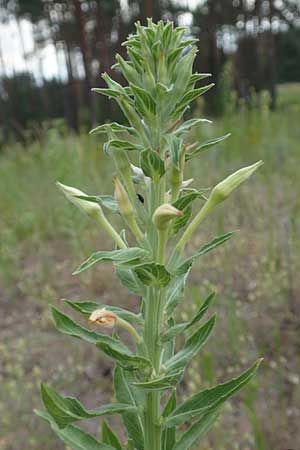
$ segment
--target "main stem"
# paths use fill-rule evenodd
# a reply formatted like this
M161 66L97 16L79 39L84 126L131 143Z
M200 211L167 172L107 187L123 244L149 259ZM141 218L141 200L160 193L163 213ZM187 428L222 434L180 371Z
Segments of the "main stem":
M156 376L160 373L161 359L161 354L162 350L160 340L163 312L163 298L164 294L163 289L149 286L146 300L145 323L145 334L144 336L150 359L152 363L154 375ZM144 422L145 440L145 450L161 450L161 440L162 428L160 422L160 392L155 391L146 393L146 402ZM161 240L161 236L157 236L157 231L152 223L151 225L152 229L149 236L156 261L161 264L164 264L165 256L164 248L166 244L166 236ZM160 186L153 183L152 188L152 206L154 210L157 207L163 202L164 190Z

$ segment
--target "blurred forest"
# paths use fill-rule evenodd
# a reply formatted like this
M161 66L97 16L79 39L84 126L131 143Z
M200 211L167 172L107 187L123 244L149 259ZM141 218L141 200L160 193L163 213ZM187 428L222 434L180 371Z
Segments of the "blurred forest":
M138 20L145 22L147 17L172 21L188 27L187 39L199 38L199 56L196 61L196 71L210 72L217 86L206 98L206 112L211 115L221 115L225 111L228 94L234 89L236 108L241 98L249 107L260 104L261 92L266 89L269 93L269 109L275 109L277 102L277 82L300 82L300 1L291 0L163 0L0 0L0 144L16 137L20 140L39 137L50 121L63 118L68 127L78 133L80 126L90 126L112 118L117 118L118 112L110 102L91 93L91 87L102 85L101 72L111 72L115 53L125 54L121 44L129 33L134 32L134 23ZM9 52L5 49L4 28L6 24L14 25L17 30L22 66L14 64L14 55L9 55L12 62L8 67L7 56ZM56 74L49 76L49 62L42 60L43 49L51 47L56 55ZM28 52L24 28L30 26L34 46Z

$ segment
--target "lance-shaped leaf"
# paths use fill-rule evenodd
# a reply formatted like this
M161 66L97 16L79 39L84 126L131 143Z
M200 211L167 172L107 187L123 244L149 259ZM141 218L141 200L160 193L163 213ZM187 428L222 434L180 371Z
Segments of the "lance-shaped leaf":
M160 157L158 153L150 148L149 148L142 151L140 155L140 164L144 175L149 177L154 180L157 181L164 175L165 171L164 162Z
M115 271L116 275L124 286L131 292L140 296L142 296L143 295L144 287L136 275L132 270L125 268L121 268L120 266L116 266Z
M115 433L113 431L108 425L105 420L102 423L102 442L105 444L111 445L114 449L118 450L122 450L122 447L119 439Z
M90 131L89 134L94 134L111 133L127 132L132 135L135 135L136 133L134 128L119 124L119 123L114 122L112 123L103 124L99 126L98 126Z
M187 162L189 160L201 153L207 150L228 138L231 134L231 133L226 134L226 135L208 140L203 143L196 146L192 152L193 153L186 153L185 158Z
M183 215L180 217L175 218L171 226L169 233L170 233L170 236L175 236L180 230L182 228L187 224L190 219L192 215L192 208L190 205L183 210Z
M188 275L192 264L190 262L190 265L186 264L183 269L180 273L174 275L171 280L167 288L166 295L166 301L165 310L168 317L172 316L174 310L178 304L183 295Z
M207 340L211 333L215 323L216 317L214 314L210 319L190 336L187 340L184 346L181 350L165 363L166 371L168 373L173 373L184 369L186 365L187 365L204 344Z
M137 247L129 248L111 251L101 251L93 253L86 261L79 266L73 274L78 274L85 270L89 268L96 263L104 261L110 261L119 265L126 266L131 266L139 264L147 255L147 251Z
M90 343L96 344L101 342L106 344L114 348L119 351L127 352L129 351L126 346L116 339L115 339L110 336L94 332L88 329L83 327L69 317L64 314L59 310L55 307L51 306L52 315L57 329L63 333L68 335L74 337L84 340Z
M198 125L201 123L211 123L213 122L209 120L204 118L197 118L193 119L190 119L182 123L174 132L174 133L177 137L181 137L184 134L190 131L193 127Z
M106 153L108 153L110 148L111 147L122 150L127 151L133 151L137 150L139 151L143 150L144 147L140 145L124 140L122 140L112 139L105 143L103 148Z
M172 447L172 450L189 450L195 444L204 436L205 436L217 419L219 414L218 410L213 412L207 413L196 422L192 425L190 427L187 431L183 433L178 441L174 447Z
M133 385L139 388L144 390L149 391L157 390L162 391L176 386L180 380L183 374L183 373L182 369L180 371L169 374L163 375L144 382L134 382Z
M170 154L173 165L179 170L180 169L181 161L184 155L185 149L185 148L183 144L183 140L179 138L172 134L169 134L165 136L165 138L168 146L168 150Z
M132 354L127 348L125 352L125 350L111 345L104 342L100 342L95 345L104 352L108 356L116 362L123 368L127 370L135 370L140 369L151 366L151 362L147 359L143 357L136 355Z
M119 209L118 204L114 197L109 195L88 196L86 195L79 195L74 197L94 203L101 204L99 205L103 206L111 211L115 213L119 212Z
M205 198L202 191L193 190L183 195L175 201L172 205L179 210L183 211L183 215L174 219L170 231L170 235L174 236L182 228L186 225L190 218L192 214L192 209L191 205L193 201L199 198L205 200Z
M203 194L204 190L198 191L193 189L184 194L175 201L172 205L178 209L183 210L189 206L197 199L201 199L205 200L205 198Z
M209 73L199 73L195 72L197 73L192 74L189 81L187 88L188 90L194 88L195 84L199 81L208 77L211 77L211 74Z
M118 100L123 97L127 97L126 92L124 89L123 92L114 89L108 88L92 88L92 91L99 94L107 96L114 99Z
M174 113L171 115L174 116L180 113L185 110L185 109L190 103L209 90L214 86L214 83L210 83L212 84L195 89L189 91L183 95L183 96L177 104Z
M142 410L145 400L143 391L137 389L132 386L134 379L131 373L122 369L123 368L117 366L114 375L114 387L117 401L123 403L133 406ZM141 413L125 412L127 413L122 414L123 420L128 432L129 437L133 440L135 448L138 450L144 450L144 436L143 423L141 417Z
M124 320L132 324L137 325L142 325L144 322L140 315L137 315L129 311L122 308L109 305L101 304L95 302L89 301L71 301L64 298L64 302L66 303L76 311L87 316L91 316L92 312L98 309L105 309L114 313L119 317Z
M147 116L155 114L156 108L156 104L154 100L150 94L144 89L136 85L131 83L130 86L135 98L136 105L141 114Z
M211 293L207 297L200 306L190 321L182 323L177 324L169 328L161 337L162 342L168 341L178 335L178 334L183 332L187 330L195 324L200 321L208 309L212 302L215 296L215 292Z
M166 450L173 449L176 439L176 427L169 427L164 429L162 433L162 450ZM177 391L173 390L165 405L162 414L162 418L166 418L175 410L176 406L176 392Z
M208 412L214 411L218 408L228 399L241 389L251 380L262 360L260 359L238 377L231 380L223 384L220 384L212 388L203 391L194 395L177 407L174 411L165 421L166 426L172 426L175 424L179 424L192 419Z
M120 403L110 404L104 405L96 409L88 410L74 397L64 397L59 394L52 388L44 384L41 384L41 395L45 408L55 421L59 428L64 428L68 425L74 422L91 418L98 417L105 415L117 414L129 411L133 412L136 409L132 406Z
M201 256L213 250L220 245L224 243L228 240L235 235L235 232L229 232L227 233L217 237L200 247L196 254L186 260L177 268L176 273L181 274L181 273L185 273L188 268L190 268L194 261Z
M68 425L65 429L59 429L59 428L51 416L47 413L43 411L35 410L35 413L44 420L48 422L53 430L58 436L66 445L74 450L116 450L109 445L102 443L97 440L92 436L79 428L72 425Z
M169 103L172 104L179 98L183 95L186 90L190 77L192 73L192 68L195 57L197 52L196 48L194 48L180 59L180 70L173 71L176 78L171 82L174 83L174 88L172 93L170 97ZM170 65L176 63L177 58L181 53L181 48L175 50L173 57L171 54L169 57L168 64Z
M164 287L169 284L171 277L170 273L167 270L163 265L152 262L148 263L141 264L135 267L135 272L144 285L148 286Z

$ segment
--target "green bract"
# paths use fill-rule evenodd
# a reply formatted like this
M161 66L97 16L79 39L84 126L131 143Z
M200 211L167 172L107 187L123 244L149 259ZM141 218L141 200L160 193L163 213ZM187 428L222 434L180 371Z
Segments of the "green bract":
M68 446L76 450L188 450L208 432L220 413L223 403L249 382L260 364L260 359L239 376L196 394L178 404L176 398L176 389L184 375L186 367L206 343L215 326L216 318L214 314L202 322L216 294L209 292L203 303L187 322L176 323L175 312L183 296L187 279L195 260L223 244L233 236L234 232L228 232L205 243L189 257L184 256L185 245L203 220L260 166L260 162L238 171L221 182L206 196L205 190L187 189L188 182L184 182L184 170L189 161L226 139L229 135L187 145L185 136L193 126L205 126L209 121L205 119L191 119L184 121L182 117L192 102L214 85L196 87L197 82L210 74L192 74L192 68L197 52L194 39L186 40L184 27L174 28L171 22L154 24L150 19L147 26L136 23L136 33L129 36L125 43L128 59L117 56L116 70L120 70L127 83L125 87L103 73L107 88L93 89L97 93L107 95L119 105L127 121L126 125L115 123L101 125L92 130L90 134L107 134L104 152L113 160L116 170L114 194L87 195L77 189L59 184L60 188L71 202L85 211L95 223L99 224L112 240L111 250L95 252L75 269L74 276L105 262L113 265L117 276L126 288L141 298L141 307L139 315L123 309L118 305L108 306L92 301L64 301L85 320L92 314L95 331L83 325L52 306L52 313L56 327L63 333L93 345L115 363L114 380L116 402L90 410L75 398L59 394L50 386L42 384L42 398L46 411L38 413ZM102 436L99 441L72 423L110 414L121 414L127 431L127 441L123 443L104 420L102 426ZM101 326L113 327L119 325L132 336L130 349L115 332L112 336L101 332ZM114 216L111 212L122 216L128 233L117 231L110 221ZM175 352L175 340L179 335L181 347ZM177 432L176 427L186 423L183 432ZM132 164L132 155L141 167ZM194 209L199 209L192 219Z

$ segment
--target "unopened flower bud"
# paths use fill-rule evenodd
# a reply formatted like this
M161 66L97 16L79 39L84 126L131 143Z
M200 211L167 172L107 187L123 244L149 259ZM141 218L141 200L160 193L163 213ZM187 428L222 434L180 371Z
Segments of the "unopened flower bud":
M147 183L151 181L151 178L144 175L144 174L143 170L139 167L135 166L136 165L131 164L131 168L134 175L140 180L145 183Z
M115 199L116 199L120 210L123 215L126 216L130 215L134 213L133 207L130 201L127 193L119 179L115 176L113 180L114 181L115 189L114 193Z
M104 308L102 309L98 309L94 311L93 311L88 320L90 324L95 324L108 328L113 328L115 325L117 321L117 315L110 311L108 311Z
M100 213L102 215L102 210L99 204L91 201L85 200L81 198L88 195L76 188L71 187L63 184L57 181L57 185L64 194L68 200L78 207L90 216L94 217Z
M192 184L194 180L195 179L191 178L183 181L182 180L181 189L187 188L190 184Z
M165 204L160 205L155 211L153 215L152 220L157 229L165 229L168 225L169 221L177 217L181 217L183 214L183 212L179 210L170 204L169 203L165 203Z
M211 193L208 201L209 201L212 207L223 201L242 183L248 179L263 163L262 161L258 161L258 162L250 166L242 168L234 173L218 184L214 187Z

